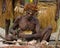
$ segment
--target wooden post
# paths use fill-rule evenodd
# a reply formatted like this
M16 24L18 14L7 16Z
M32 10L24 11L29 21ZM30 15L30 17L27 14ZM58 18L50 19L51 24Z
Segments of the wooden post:
M38 0L33 0L35 5L39 4L38 3Z
M9 33L8 30L9 32L9 28L11 20L13 20L13 11L12 0L5 0L6 2L6 10L4 14L5 20L5 24L6 36L6 38Z
M57 27L58 31L57 29L58 34L57 34L56 38L55 42L56 40L55 47L56 48L57 48L58 41L59 39L60 31L60 27ZM56 17L59 18L59 9L60 11L59 4L60 6L59 2L60 4L60 0L56 0L57 4L57 10L56 14L57 12ZM58 22L57 21L57 23L58 23Z

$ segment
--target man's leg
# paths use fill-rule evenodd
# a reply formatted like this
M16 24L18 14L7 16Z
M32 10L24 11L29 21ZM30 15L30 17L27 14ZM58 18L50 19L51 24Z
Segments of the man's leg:
M49 26L45 29L44 30L41 34L41 41L44 40L49 41L52 31L52 27L50 26Z
M6 18L5 23L5 35L6 39L9 33L8 30L9 30L10 20L7 20Z

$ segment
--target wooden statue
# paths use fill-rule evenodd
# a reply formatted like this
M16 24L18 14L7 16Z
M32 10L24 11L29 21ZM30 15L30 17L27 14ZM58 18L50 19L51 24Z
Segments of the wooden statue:
M40 26L38 19L36 18L37 12L37 6L36 6L33 4L28 4L26 5L25 5L24 9L26 12L26 14L25 15L20 17L20 16L16 18L13 25L10 29L9 32L10 30L11 35L7 35L7 38L5 39L10 40L16 40L14 39L18 40L16 39L21 38L28 40L26 41L29 41L33 39L39 40L38 39L41 41L44 40L49 41L50 36L52 31L52 26L49 25L49 26L42 31L39 29L41 29ZM24 31L28 31L28 32L29 33L29 31L32 31L32 33L30 34L26 34L25 35ZM16 31L17 30L19 31Z

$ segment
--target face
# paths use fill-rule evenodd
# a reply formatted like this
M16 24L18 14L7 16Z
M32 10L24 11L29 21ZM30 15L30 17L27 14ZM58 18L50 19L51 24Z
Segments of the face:
M27 10L26 13L31 15L32 14L32 10Z
M34 16L35 12L36 11L31 10L27 10L26 13L26 15L27 13L29 17Z

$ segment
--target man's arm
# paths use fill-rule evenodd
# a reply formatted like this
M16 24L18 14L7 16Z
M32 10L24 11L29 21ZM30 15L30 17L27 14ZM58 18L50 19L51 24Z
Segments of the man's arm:
M13 34L13 33L17 32L16 29L18 29L19 23L18 25L20 18L21 17L17 17L14 22L12 26L9 30L9 32Z
M35 24L36 22L36 29L35 27L36 34L34 34L34 37L37 37L35 38L40 37L41 31L40 27L41 27L38 20L36 20Z

